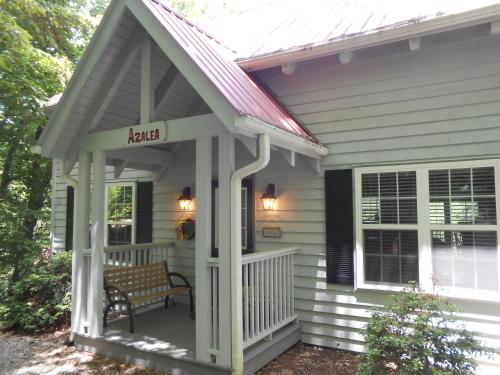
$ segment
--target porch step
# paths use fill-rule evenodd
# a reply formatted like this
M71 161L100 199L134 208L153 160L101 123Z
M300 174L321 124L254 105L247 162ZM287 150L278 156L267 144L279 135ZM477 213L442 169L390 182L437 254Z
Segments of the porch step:
M244 375L249 375L253 374L282 353L300 341L301 337L301 326L295 322L294 322L273 333L272 340L264 340L256 344L245 350L244 355Z

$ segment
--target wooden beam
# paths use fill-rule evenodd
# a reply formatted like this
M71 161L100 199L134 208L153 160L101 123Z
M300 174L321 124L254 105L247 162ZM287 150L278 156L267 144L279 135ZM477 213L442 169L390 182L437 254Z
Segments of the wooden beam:
M215 136L228 131L215 114L209 114L205 115L197 116L166 121L161 121L149 124L142 125L154 125L163 126L164 123L167 128L167 138L164 143L168 143L192 140L198 137L207 136ZM101 132L88 134L87 136L81 138L81 145L86 151L101 150L113 150L136 147L132 145L127 146L124 141L128 128L120 128ZM137 146L141 146L139 143Z
M292 167L295 167L295 151L290 150L288 149L278 148L277 152L278 151L287 163L289 165Z
M413 38L410 38L408 41L409 45L409 49L412 51L414 51L420 49L421 45L421 37L417 37Z
M78 133L81 134L92 130L97 126L110 103L113 98L134 61L139 49L141 40L143 39L142 27L137 26L132 32L130 38L126 42L123 48L112 66L108 71L105 79L101 86L99 93L95 98L82 123L85 130Z
M196 308L196 359L207 362L211 361L208 350L210 346L211 320L210 304L211 296L211 282L209 272L207 265L207 260L211 255L211 242L212 192L212 137L198 137L196 141L196 212L195 262L196 286L195 304Z
M105 151L94 151L92 156L93 164L92 172L93 176L91 222L91 250L90 273L90 281L88 285L89 299L89 314L88 318L89 326L89 335L92 337L101 337L103 334L103 297L102 293L103 287L104 242L105 242L104 232L105 222L105 186L106 178Z
M120 177L127 165L127 161L126 160L122 160L118 165L114 166L114 178L117 179Z
M157 118L161 110L169 96L172 92L175 86L175 82L177 81L180 76L179 72L175 65L172 63L167 70L162 79L156 88L154 96L155 96L154 104L154 116L153 121Z
M343 52L340 52L338 56L339 60L341 64L347 64L351 62L353 60L354 56L354 51L347 51Z
M146 32L142 45L141 58L141 71L140 94L140 123L147 123L153 121L154 109L154 92L152 80L153 79L152 66L152 40Z
M172 155L168 151L164 150L157 149L149 147L144 147L139 150L135 149L131 150L125 149L121 149L108 152L108 157L117 159L121 159L127 161L132 161L147 164L152 164L161 166L166 164L171 165L173 161Z

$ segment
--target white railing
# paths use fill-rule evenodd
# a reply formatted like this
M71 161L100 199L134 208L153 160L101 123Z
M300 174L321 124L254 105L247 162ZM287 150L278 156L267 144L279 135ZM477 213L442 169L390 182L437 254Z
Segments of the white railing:
M168 252L168 248L174 245L172 242L157 242L155 243L145 243L129 245L108 246L104 248L105 260L105 266L111 267L116 266L122 266L141 265L159 262L167 260Z
M258 252L242 256L243 280L243 327L244 349L267 337L287 324L297 319L294 309L294 289L293 285L294 273L293 269L294 261L294 255L299 249L295 247L276 250Z

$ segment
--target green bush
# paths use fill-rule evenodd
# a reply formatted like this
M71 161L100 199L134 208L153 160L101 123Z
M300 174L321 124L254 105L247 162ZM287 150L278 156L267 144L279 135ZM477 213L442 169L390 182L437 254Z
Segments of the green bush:
M412 285L410 289L406 289L392 297L392 301L379 312L374 312L363 333L368 349L367 354L362 356L357 372L358 375L400 374L398 375L417 374L474 374L478 364L474 358L478 354L491 354L491 350L480 343L471 332L467 331L456 316L457 308L438 295L426 293Z
M30 332L38 332L69 323L71 308L71 252L57 253L51 260L42 260L35 264L29 273L24 274L19 280L12 285L0 303L0 321L8 328L18 329Z

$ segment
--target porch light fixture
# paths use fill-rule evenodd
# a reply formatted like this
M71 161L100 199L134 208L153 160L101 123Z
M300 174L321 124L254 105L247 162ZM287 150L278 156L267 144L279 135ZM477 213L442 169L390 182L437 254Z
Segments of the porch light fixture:
M191 188L189 187L185 187L182 192L182 194L178 199L179 206L180 210L187 211L191 210L192 204Z
M271 183L269 184L268 184L266 188L266 192L262 195L261 199L263 204L263 209L268 211L277 209L277 199L275 191L275 185Z

